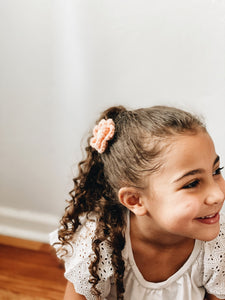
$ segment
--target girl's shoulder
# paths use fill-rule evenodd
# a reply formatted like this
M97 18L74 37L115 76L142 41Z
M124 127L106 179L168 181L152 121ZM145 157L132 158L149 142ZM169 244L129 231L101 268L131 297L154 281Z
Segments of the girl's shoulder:
M203 282L204 286L208 292L208 293L212 294L216 296L220 299L225 299L225 214L221 212L220 225L220 232L218 236L212 241L204 242L203 247Z
M84 295L88 299L94 299L90 292L92 285L89 281L90 277L89 267L91 262L95 255L92 249L92 241L95 235L95 231L97 224L97 214L91 213L93 214L86 215L80 218L80 222L81 224L78 228L69 244L64 247L64 249L60 249L60 246L58 236L58 230L56 230L50 234L50 243L56 250L57 256L64 261L65 267L65 274L66 279L73 283L74 286L77 293ZM110 280L113 273L111 258L112 249L106 241L105 241L100 244L100 260L98 270L98 275L100 278L99 284L97 285L97 289L102 292L102 295L106 296L110 290Z
M61 245L58 236L58 229L49 234L50 244L55 248L56 252L57 256L61 259L66 263L73 258L77 258L83 259L87 255L91 254L91 245L95 232L97 219L97 215L93 214L90 215L80 216L80 221L81 225L77 228L76 232L73 234L72 238L69 242L69 243L65 245L61 249Z

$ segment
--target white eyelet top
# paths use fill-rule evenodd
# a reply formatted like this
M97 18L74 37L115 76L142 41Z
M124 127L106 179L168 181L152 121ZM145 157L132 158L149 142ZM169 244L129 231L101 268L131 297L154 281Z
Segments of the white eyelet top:
M211 241L207 242L196 240L193 251L183 266L174 274L165 281L156 283L146 281L140 272L135 262L133 255L130 238L130 233L129 216L128 219L125 237L126 241L125 247L122 254L125 262L125 266L124 285L125 289L124 300L131 300L135 299L142 300L203 300L206 291L220 299L225 299L225 215L221 215L221 227L220 232L217 238ZM85 296L87 300L95 300L97 298L91 294L91 285L89 281L90 274L88 269L90 262L94 255L92 248L92 239L95 233L97 215L91 214L89 218L81 217L81 225L75 234L71 243L72 247L67 246L68 254L62 257L65 263L65 277L72 282L77 293ZM98 270L100 281L97 286L98 290L101 291L101 299L108 300L116 300L116 295L115 286L113 282L113 269L111 261L111 256L112 250L105 241L100 245L101 253L101 257ZM57 230L50 234L50 245L58 241ZM63 252L57 254L60 258ZM58 245L53 246L57 249Z

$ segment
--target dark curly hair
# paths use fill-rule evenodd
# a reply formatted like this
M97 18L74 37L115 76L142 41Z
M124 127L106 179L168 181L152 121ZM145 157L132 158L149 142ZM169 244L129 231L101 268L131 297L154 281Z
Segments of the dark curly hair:
M126 209L118 200L118 192L121 187L128 186L132 186L140 189L144 188L144 178L147 174L151 174L160 168L161 164L160 157L172 137L183 133L194 134L199 130L206 131L205 126L199 118L185 111L175 108L163 106L156 106L148 108L129 110L122 106L117 106L108 109L102 113L97 123L102 119L113 119L115 126L115 134L112 140L109 141L108 146L105 152L100 154L90 146L90 134L86 149L86 158L78 164L78 176L73 179L74 187L70 193L71 199L61 220L61 227L58 233L59 240L61 245L61 251L69 243L80 224L80 216L84 214L88 215L91 212L96 212L98 216L98 221L95 236L92 242L92 248L95 254L95 258L91 263L89 268L90 274L90 281L92 284L92 293L97 296L101 296L96 286L100 279L98 272L98 266L100 258L100 245L104 240L112 247L112 263L114 271L114 280L117 290L117 299L123 299L124 289L123 280L125 268L122 253L125 243L124 233L126 225L125 219Z

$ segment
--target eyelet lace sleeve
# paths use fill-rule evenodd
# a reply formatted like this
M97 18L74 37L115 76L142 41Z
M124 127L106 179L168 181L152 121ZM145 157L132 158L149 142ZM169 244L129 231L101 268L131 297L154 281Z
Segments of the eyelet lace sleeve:
M205 243L204 267L204 272L203 276L204 276L203 280L206 291L220 299L225 299L225 215L221 215L221 227L220 232L217 238L212 241Z
M64 252L57 252L57 256L61 259L63 259L65 264L65 272L64 276L68 281L72 282L77 293L85 296L87 300L96 300L96 296L91 294L91 289L92 285L89 281L90 277L89 266L94 256L94 253L92 249L92 240L94 236L96 227L96 218L91 217L87 218L86 217L82 219L82 224L75 233L73 238L70 242L71 246L67 245L66 248L68 251L68 255L62 256ZM105 241L100 244L101 256L99 264L98 273L100 280L96 288L101 292L101 299L105 299L110 292L111 282L111 277L113 273L111 258L112 251L110 247ZM50 234L50 245L58 241L58 235L57 230ZM55 245L56 251L59 246Z

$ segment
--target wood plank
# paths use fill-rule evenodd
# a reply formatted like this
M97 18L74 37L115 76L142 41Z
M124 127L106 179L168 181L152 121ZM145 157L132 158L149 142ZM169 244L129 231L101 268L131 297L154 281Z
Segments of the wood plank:
M1 298L0 299L3 300L14 300L12 299L21 300L45 300L47 299L42 297L36 296L32 296L16 293L15 293L11 291L4 290L0 288L0 294Z
M36 241L26 240L8 236L0 235L0 244L4 245L13 246L19 248L29 249L39 251L49 251L49 246L48 244Z
M64 269L62 263L57 258L54 251L52 249L48 244L4 237L0 236L0 299L25 299L23 300L37 299L41 300L48 299L61 300L63 297L66 284L66 281L64 277Z

